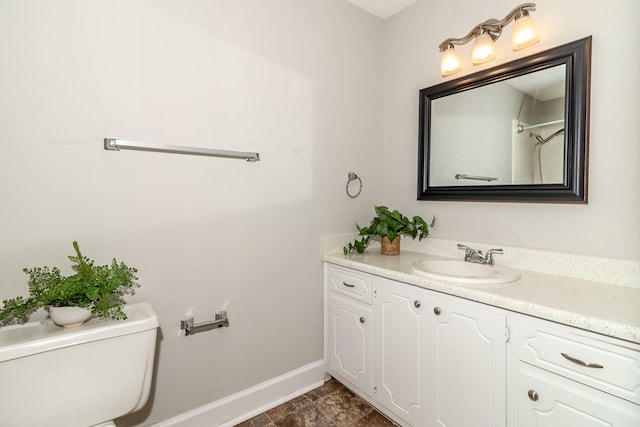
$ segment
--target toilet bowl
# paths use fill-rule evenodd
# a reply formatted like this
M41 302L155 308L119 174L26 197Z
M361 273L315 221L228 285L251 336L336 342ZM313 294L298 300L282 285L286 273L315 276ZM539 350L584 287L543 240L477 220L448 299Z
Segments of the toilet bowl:
M148 399L152 378L158 320L150 304L145 302L124 306L128 320L110 321L92 319L81 326L73 328L60 328L50 320L0 327L0 426L7 427L49 426L64 427L114 426L112 420L142 408Z

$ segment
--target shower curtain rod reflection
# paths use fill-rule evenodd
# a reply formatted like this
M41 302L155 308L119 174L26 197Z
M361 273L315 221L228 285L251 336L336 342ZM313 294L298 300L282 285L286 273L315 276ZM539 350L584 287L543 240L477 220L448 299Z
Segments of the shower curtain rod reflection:
M243 159L250 162L256 162L260 160L259 153L222 150L192 147L155 144L121 140L113 138L104 138L104 148L107 150L113 150L117 151L123 149L169 153L218 157L238 159Z
M520 125L517 125L517 133L521 133L525 130L530 129L542 127L555 125L564 123L564 119L559 119L561 120L557 120L543 123L525 126Z

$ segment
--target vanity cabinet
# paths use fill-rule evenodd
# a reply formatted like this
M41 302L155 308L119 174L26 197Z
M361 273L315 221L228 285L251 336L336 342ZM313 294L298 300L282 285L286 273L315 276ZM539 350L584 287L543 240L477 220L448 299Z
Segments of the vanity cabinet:
M414 286L340 267L327 264L325 268L327 288L328 369L330 373L357 391L363 391L365 397L381 410L404 426L436 426L451 427L475 425L505 427L506 351L506 316L501 311L485 309L479 304L445 296ZM370 283L372 292L353 292L361 284L366 288ZM372 352L366 354L366 348L372 343ZM350 303L346 297L350 292L354 297ZM365 322L358 321L358 316L365 317ZM368 295L373 296L370 307ZM366 382L373 377L373 384Z
M351 269L325 263L325 296L327 303L325 323L327 368L329 372L402 426L425 427L535 427L640 427L640 345L512 312Z

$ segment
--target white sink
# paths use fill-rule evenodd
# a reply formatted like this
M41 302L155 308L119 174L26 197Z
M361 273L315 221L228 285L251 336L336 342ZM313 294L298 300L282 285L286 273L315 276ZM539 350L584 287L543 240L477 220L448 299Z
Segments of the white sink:
M468 284L501 284L513 282L519 279L520 275L511 271L486 265L455 260L428 260L414 263L411 268L413 273L424 277L457 283Z

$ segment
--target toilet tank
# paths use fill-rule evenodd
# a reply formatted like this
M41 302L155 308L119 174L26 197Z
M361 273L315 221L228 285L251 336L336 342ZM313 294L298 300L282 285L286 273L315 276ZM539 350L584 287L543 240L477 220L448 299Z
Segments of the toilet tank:
M55 325L49 320L0 327L0 426L7 427L46 426L85 427L107 422L141 408L147 401L151 385L158 320L150 304L145 302L124 306L128 320L109 320L91 319L83 325L75 328L63 328Z

